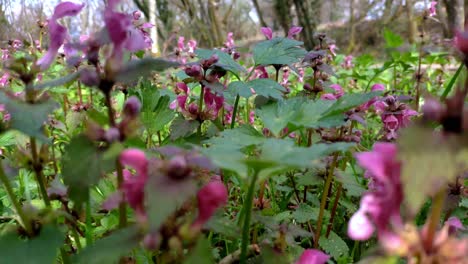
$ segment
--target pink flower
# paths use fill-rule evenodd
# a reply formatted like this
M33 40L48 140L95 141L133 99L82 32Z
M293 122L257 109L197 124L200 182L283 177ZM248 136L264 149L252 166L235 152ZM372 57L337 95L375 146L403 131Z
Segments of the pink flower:
M336 55L335 49L337 48L335 44L330 44L328 47L328 48L333 55L333 56L337 56Z
M111 42L114 44L112 56L111 56L117 63L121 63L124 49L133 52L145 49L146 45L144 36L141 31L136 28L135 27L132 22L134 16L114 11L115 7L121 0L113 0L108 2L108 5L104 13L104 19L105 23Z
M193 54L195 50L197 47L197 41L192 39L187 42L187 51L189 54Z
M47 69L52 63L56 56L60 48L64 42L67 37L68 39L68 33L66 28L58 23L57 20L66 16L75 16L81 11L85 4L78 4L70 2L62 2L55 7L53 16L49 21L48 25L49 29L49 37L50 41L49 48L46 53L42 58L37 61L37 65L43 70Z
M345 57L343 63L341 65L343 68L348 69L352 68L354 66L352 62L353 58L353 56L351 55L349 55Z
M468 31L464 31L462 32L457 30L455 35L454 42L455 47L466 56L468 55Z
M197 194L198 206L199 213L197 218L193 224L193 227L197 228L201 228L212 216L218 208L223 206L227 203L228 197L228 192L226 187L222 181L212 180L199 190Z
M316 249L306 249L302 254L298 260L295 264L325 264L329 259L331 257L321 251Z
M344 95L344 91L342 87L338 84L333 84L329 86L331 87L330 88L334 89L334 94L336 98L339 98Z
M235 47L234 45L233 32L229 32L227 35L227 38L225 43L224 44L226 48L230 48L231 49Z
M185 38L182 36L181 35L178 39L177 46L180 51L186 50L185 49Z
M431 1L429 9L429 16L431 16L431 17L436 15L436 8L437 2L435 1Z
M387 133L386 136L387 140L397 139L396 131L398 130L400 122L398 120L394 115L387 115L383 122L384 122L384 127Z
M391 226L401 226L400 206L403 200L403 193L400 179L401 163L396 159L397 149L396 145L389 143L376 143L372 151L356 154L356 158L360 166L367 170L365 175L370 178L372 184L369 188L369 191L362 197L359 210L351 217L348 226L348 235L355 240L366 240L370 238L376 229L380 240L390 244L396 243L394 235L391 231Z
M271 28L267 27L263 27L262 26L261 31L268 40L272 39L273 36L272 35L273 33Z
M294 26L289 29L287 37L291 39L292 39L301 32L303 28L298 26Z
M140 150L136 149L125 149L120 155L119 159L122 165L131 167L137 172L133 176L130 171L126 170L123 171L124 175L123 191L126 199L129 204L135 211L139 216L145 216L144 203L144 191L148 176L148 161L144 152Z
M7 72L5 72L0 79L0 87L4 87L8 85L9 84L10 74Z

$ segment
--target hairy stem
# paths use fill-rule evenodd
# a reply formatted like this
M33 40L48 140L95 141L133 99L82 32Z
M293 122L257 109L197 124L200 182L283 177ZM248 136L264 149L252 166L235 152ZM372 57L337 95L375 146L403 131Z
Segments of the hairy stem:
M46 207L50 207L50 200L47 193L46 185L46 181L43 173L42 166L43 166L40 161L38 156L36 140L34 137L30 137L30 143L32 159L32 165L36 176L36 180L40 190L42 198L43 199L46 206Z
M243 208L244 210L244 222L242 230L242 237L241 248L240 263L245 264L247 259L249 240L250 226L253 204L253 199L255 188L256 183L259 171L255 170L251 180L244 204Z
M314 241L314 248L317 248L318 246L319 239L321 234L323 219L325 208L327 201L329 189L330 188L334 173L334 171L337 161L338 154L335 154L333 158L325 184L320 205L320 209L318 218L317 223L316 231Z
M428 220L429 221L427 230L427 234L424 245L425 245L426 251L430 252L431 248L432 249L434 237L438 227L440 220L442 212L446 194L446 192L445 188L442 188L435 196L433 199L433 202L430 216Z
M337 188L337 192L335 198L332 209L329 223L327 229L326 233L326 237L328 238L333 226L333 222L336 214L336 212L341 194L342 192L342 184L340 183Z

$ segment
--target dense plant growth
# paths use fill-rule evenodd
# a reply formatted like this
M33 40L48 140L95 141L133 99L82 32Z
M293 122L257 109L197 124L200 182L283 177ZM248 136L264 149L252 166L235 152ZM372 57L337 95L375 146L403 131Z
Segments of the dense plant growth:
M266 38L247 52L238 51L232 34L228 34L223 48L211 50L200 48L197 42L180 37L173 56L166 58L149 56L150 39L146 29L153 25L141 22L139 11L129 15L117 11L118 0L109 0L103 15L105 28L75 41L61 23L62 18L76 16L84 6L66 1L57 5L46 26L49 42L27 43L13 40L2 52L3 68L0 83L0 153L3 159L0 165L0 233L0 263L356 263L468 263L468 242L464 226L468 220L467 211L466 173L468 169L467 140L468 119L464 105L468 83L457 85L465 76L464 68L468 63L468 32L458 32L452 51L423 52L425 34L418 44L406 51L402 51L403 38L389 31L384 32L387 60L381 63L368 55L354 56L338 54L335 46L323 33L316 36L317 46L308 52L297 39L302 27L292 27L287 36L275 35L269 27L260 29ZM435 12L433 6L423 14L422 23Z

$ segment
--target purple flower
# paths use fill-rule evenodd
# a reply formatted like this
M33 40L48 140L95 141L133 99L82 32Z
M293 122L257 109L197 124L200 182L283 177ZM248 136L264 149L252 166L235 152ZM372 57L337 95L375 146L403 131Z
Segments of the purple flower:
M235 46L234 45L233 32L229 32L227 35L227 38L225 43L224 44L226 48L233 49Z
M49 48L46 53L42 58L37 61L37 65L40 66L40 69L43 70L47 69L52 63L56 56L60 48L68 36L68 33L66 28L58 23L57 20L66 16L75 16L81 11L85 4L78 4L70 2L62 2L55 7L53 17L48 21L49 33L49 37L50 41Z
M398 130L400 123L397 118L393 115L387 115L383 121L384 123L384 128L386 131L386 139L389 140L395 139L397 138L396 131Z
M126 170L123 171L124 177L123 190L126 199L129 204L141 218L145 216L144 203L144 191L148 176L148 161L144 152L140 150L136 149L125 149L120 155L119 159L122 165L131 167L136 171L134 176L130 171Z
M302 254L295 264L325 264L330 258L330 256L319 250L315 249L306 249Z
M136 28L133 24L133 16L127 14L121 13L114 11L115 7L121 0L111 0L108 4L104 13L104 19L105 23L111 42L114 44L112 56L111 56L117 63L121 63L124 49L133 52L145 49L146 45L144 36L141 31Z
M194 52L197 47L197 41L192 39L187 42L187 51L189 54L193 54Z
M178 39L177 46L180 51L184 51L185 49L185 38L182 36L181 35Z
M298 26L294 26L289 29L287 37L291 39L292 39L301 32L303 28Z
M453 234L457 233L457 231L461 230L465 230L465 228L459 218L453 216L446 220L445 225L449 226L448 227L448 232L449 234Z
M344 91L342 87L338 84L332 84L331 83L330 88L334 89L334 95L337 97L335 98L339 98L344 95Z
M336 56L336 51L335 51L337 48L335 44L330 44L328 47L329 51L334 55L332 56Z
M197 194L198 206L199 213L197 219L193 222L193 227L197 228L201 228L212 216L218 208L226 204L228 199L228 194L226 186L224 185L222 181L212 180L199 190Z
M272 35L273 33L271 28L267 27L263 27L262 26L261 31L268 40L272 39L273 36Z
M431 17L436 15L436 8L437 2L435 1L431 1L429 9L429 16L431 16Z
M0 79L0 87L4 87L8 85L9 84L10 74L7 72L5 72Z
M376 143L372 151L356 154L356 158L360 166L367 170L365 176L370 178L371 183L369 187L369 191L362 197L359 210L353 215L349 222L348 229L348 235L355 240L368 240L376 230L381 241L390 244L397 243L395 236L391 228L393 226L401 226L402 222L400 214L400 206L403 200L403 193L400 179L401 163L396 159L397 149L396 145L389 143Z

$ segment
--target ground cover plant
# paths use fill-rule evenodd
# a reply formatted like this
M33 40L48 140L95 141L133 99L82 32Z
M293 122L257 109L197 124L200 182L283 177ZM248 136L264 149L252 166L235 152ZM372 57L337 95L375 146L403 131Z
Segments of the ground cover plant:
M79 15L85 4L61 2L43 27L48 37L38 44L12 40L2 52L3 65L0 86L0 182L0 263L403 263L468 263L468 241L465 228L467 222L468 116L465 101L468 90L468 31L458 31L450 50L425 52L423 32L419 43L405 51L400 50L405 39L385 29L385 61L381 62L368 55L356 56L337 54L336 45L324 34L316 34L317 46L307 51L298 37L302 27L292 26L286 35L277 34L267 27L260 28L264 38L247 51L238 49L230 32L222 48L204 49L194 40L180 36L174 54L163 58L152 56L148 50L152 41L146 29L152 26L141 21L139 11L129 14L118 11L119 0L110 0L103 11L104 28L74 42L61 20ZM424 23L436 12L432 6L421 15L420 23ZM455 71L448 70L447 65L456 65Z

